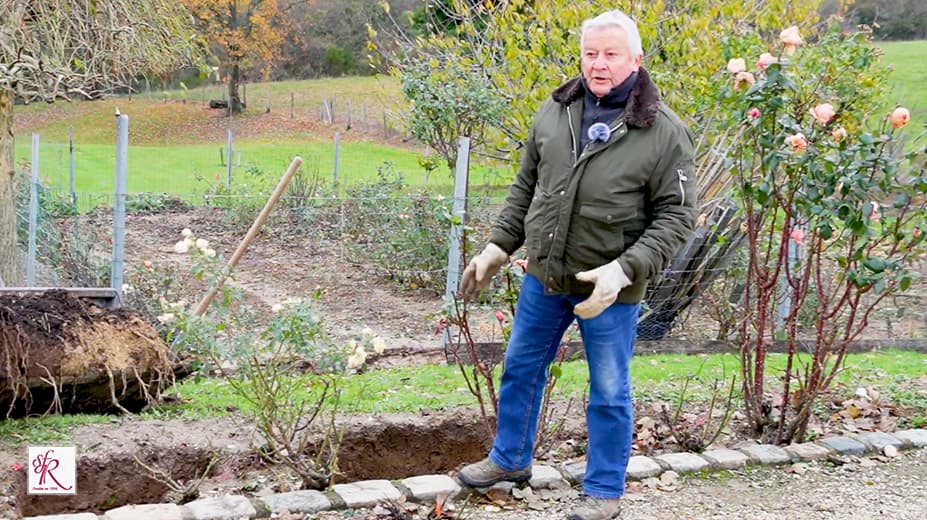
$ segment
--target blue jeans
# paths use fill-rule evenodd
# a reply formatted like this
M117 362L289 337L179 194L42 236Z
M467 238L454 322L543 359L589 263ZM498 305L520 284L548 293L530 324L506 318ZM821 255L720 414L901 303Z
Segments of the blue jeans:
M530 275L526 275L519 295L501 381L497 432L489 458L505 470L523 469L531 464L539 413L549 366L554 360L564 332L574 319L578 321L589 369L590 391L586 414L588 433L587 463L583 487L584 494L604 498L617 498L624 494L626 469L629 461L633 429L633 412L628 364L632 355L640 304L613 304L597 317L587 320L576 317L572 308L586 297L560 294L546 294L540 281Z

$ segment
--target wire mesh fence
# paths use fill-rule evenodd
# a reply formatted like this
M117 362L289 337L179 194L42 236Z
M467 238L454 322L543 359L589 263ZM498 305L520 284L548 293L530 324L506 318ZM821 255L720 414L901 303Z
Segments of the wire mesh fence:
M311 154L272 214L267 227L299 229L313 236L344 263L370 266L372 273L401 286L430 289L435 295L437 312L447 273L448 233L451 223L451 186L425 186L402 175L402 167L385 163L373 168L376 172L352 179L347 174L337 183ZM742 247L736 206L720 198L704 207L697 230L666 270L650 284L637 331L641 340L728 340L735 332L744 274ZM42 183L38 188L35 267L38 286L96 287L110 284L112 237L112 174L105 162L88 169L81 147L51 143L41 147ZM229 189L221 177L189 190L169 178L159 181L164 190L136 191L130 190L125 206L130 215L193 214L229 229L246 230L267 199L271 177L262 169L235 166L236 181ZM865 338L927 338L927 313L923 304L927 294L927 265L918 265L921 278L907 292L881 305L871 316ZM505 188L480 181L470 193L468 216L470 250L483 246L490 226L504 200ZM18 231L21 243L28 243L30 185L25 171L19 171L17 199ZM100 189L71 189L71 177L92 179L77 184L84 187L97 181ZM156 173L171 166L157 162L144 166ZM804 319L811 324L814 310L811 305ZM131 217L126 231L134 233Z

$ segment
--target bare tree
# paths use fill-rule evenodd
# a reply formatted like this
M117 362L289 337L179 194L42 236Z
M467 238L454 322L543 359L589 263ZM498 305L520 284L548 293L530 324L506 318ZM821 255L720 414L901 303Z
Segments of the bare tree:
M183 5L173 0L0 0L0 93L0 276L13 286L22 279L17 261L14 163L13 106L15 101L25 102L99 98L117 89L130 88L133 79L146 74L164 74L195 61L198 54L196 38L190 27Z

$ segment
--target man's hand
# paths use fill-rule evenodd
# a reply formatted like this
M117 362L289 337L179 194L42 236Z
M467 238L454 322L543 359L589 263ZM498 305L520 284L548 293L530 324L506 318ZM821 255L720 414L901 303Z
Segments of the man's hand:
M488 286L492 278L507 260L509 255L493 243L488 243L484 250L470 261L463 273L461 281L459 294L466 300L471 299Z
M574 313L581 318L586 319L594 318L603 312L606 308L614 303L620 291L633 283L626 275L617 260L592 270L580 272L575 275L578 280L594 283L595 287L591 295L585 300L575 306Z

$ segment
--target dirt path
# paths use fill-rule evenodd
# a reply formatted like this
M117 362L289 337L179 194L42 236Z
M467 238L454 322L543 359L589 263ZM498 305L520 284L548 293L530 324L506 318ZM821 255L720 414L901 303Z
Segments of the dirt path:
M335 340L351 340L366 329L383 338L388 348L410 351L441 349L440 337L433 332L442 300L433 292L400 289L379 278L369 266L352 263L337 245L310 230L302 230L282 226L266 229L249 248L234 271L234 280L229 282L244 291L246 300L263 312L269 311L273 305L291 299L318 297L316 304L327 333ZM147 260L175 266L181 275L192 279L190 256L173 252L173 245L181 238L181 230L188 227L199 237L209 240L211 246L225 259L229 258L238 246L244 232L233 231L216 224L216 219L197 211L154 215L131 215L127 224L127 266ZM194 291L191 302L199 295Z

